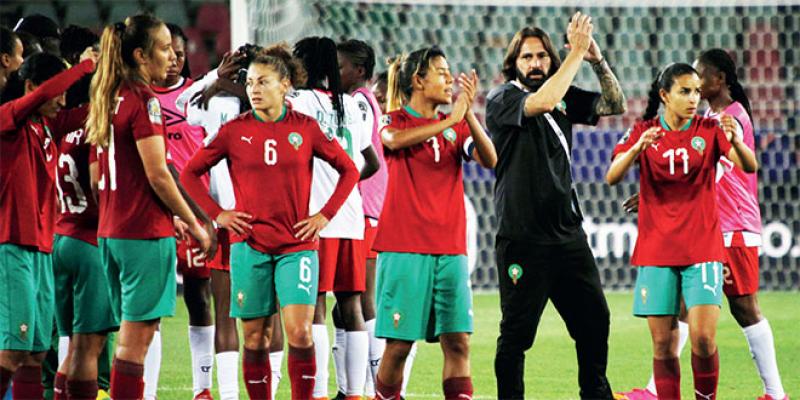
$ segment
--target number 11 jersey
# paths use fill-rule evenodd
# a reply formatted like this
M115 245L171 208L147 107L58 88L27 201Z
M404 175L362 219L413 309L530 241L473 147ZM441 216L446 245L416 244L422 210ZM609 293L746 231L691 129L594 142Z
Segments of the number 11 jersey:
M614 149L612 158L628 150L637 143L643 132L654 126L662 126L663 135L636 158L640 168L640 195L638 215L638 235L631 263L638 266L686 266L700 262L725 261L724 252L716 201L715 183L716 163L722 155L727 154L731 146L724 133L715 120L696 116L680 130L670 130L661 117L637 123L620 141Z

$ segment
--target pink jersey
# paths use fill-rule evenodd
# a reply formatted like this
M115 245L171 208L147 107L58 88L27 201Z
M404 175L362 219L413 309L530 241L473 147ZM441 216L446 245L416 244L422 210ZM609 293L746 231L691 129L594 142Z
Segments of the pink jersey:
M729 159L722 157L717 166L717 202L722 232L746 231L760 234L762 228L759 204L758 205L757 173L747 173L736 167ZM741 127L743 143L755 152L755 139L751 120L744 107L738 102L734 102L725 109L724 113L733 116L738 122ZM707 117L719 119L719 114L714 114L710 109L705 112Z
M359 187L363 200L363 208L365 216L377 219L381 212L384 200L388 178L388 174L384 157L383 146L378 128L382 113L378 102L373 93L367 87L362 87L353 92L353 97L358 102L359 108L368 107L372 112L367 114L372 116L372 145L377 154L379 162L380 168L374 175L367 179L360 182Z
M198 149L202 146L205 135L204 129L200 126L192 126L187 123L185 112L176 106L176 99L194 82L188 78L182 78L181 82L171 87L152 87L161 105L166 125L166 130L168 149L174 165L179 174Z

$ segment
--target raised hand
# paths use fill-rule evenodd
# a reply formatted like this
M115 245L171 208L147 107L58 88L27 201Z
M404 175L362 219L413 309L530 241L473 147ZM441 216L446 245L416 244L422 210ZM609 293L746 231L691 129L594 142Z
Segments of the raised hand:
M584 55L587 52L592 43L592 38L593 26L591 21L591 17L580 12L576 12L571 19L567 29L567 39L572 51L577 51Z
M641 152L645 151L647 148L659 139L664 136L664 132L663 132L661 127L655 126L646 130L640 137L636 145L638 147L638 151Z
M730 115L723 113L720 117L720 125L726 136L726 137L731 144L735 144L740 139L736 133L737 129L737 123L735 119Z
M222 60L217 68L217 73L220 78L230 79L234 79L241 66L240 62L245 58L245 54L237 51L235 52L226 52L223 56Z

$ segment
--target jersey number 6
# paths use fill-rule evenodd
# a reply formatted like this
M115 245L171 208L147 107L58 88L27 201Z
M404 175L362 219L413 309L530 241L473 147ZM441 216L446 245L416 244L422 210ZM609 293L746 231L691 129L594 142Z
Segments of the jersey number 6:
M277 150L275 146L277 145L277 141L273 139L268 139L264 142L265 152L265 163L268 165L276 165L278 157Z

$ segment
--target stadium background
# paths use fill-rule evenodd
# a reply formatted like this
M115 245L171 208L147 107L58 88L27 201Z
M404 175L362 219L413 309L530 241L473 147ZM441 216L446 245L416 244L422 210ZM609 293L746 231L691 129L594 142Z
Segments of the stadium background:
M183 26L190 39L188 50L193 75L197 76L214 67L224 52L247 41L263 45L283 40L290 42L310 34L326 35L336 39L359 38L374 46L379 61L375 71L384 71L383 59L435 43L445 50L454 73L476 68L483 84L477 103L482 114L486 93L502 81L500 70L507 42L516 30L527 25L539 26L549 33L560 48L568 17L578 9L594 17L595 38L618 76L628 100L628 112L622 117L604 118L597 127L578 126L574 136L573 170L586 219L585 223L606 290L632 288L635 270L629 267L629 258L636 235L636 218L623 212L621 202L637 190L639 176L629 175L622 184L610 188L603 179L614 143L643 111L650 82L658 69L670 62L691 62L703 48L720 47L731 50L739 68L738 73L752 104L758 156L760 160L759 191L765 240L761 257L761 288L777 290L800 289L800 135L798 131L798 91L800 87L800 4L792 2L734 1L695 1L666 7L666 2L643 0L635 2L539 1L535 2L483 1L337 1L247 0L216 1L4 0L0 6L0 24L12 27L21 16L40 13L51 17L63 26L77 24L99 30L104 25L145 9L165 20ZM488 290L496 288L497 278L494 263L494 233L496 229L493 200L494 174L473 164L465 165L465 188L478 213L478 244L480 252L472 278L475 289ZM582 68L575 82L581 87L600 89L590 68Z

